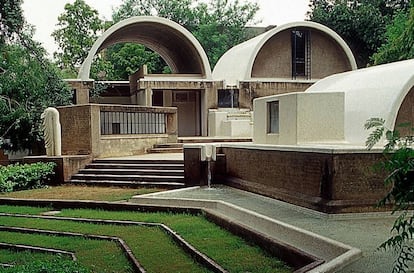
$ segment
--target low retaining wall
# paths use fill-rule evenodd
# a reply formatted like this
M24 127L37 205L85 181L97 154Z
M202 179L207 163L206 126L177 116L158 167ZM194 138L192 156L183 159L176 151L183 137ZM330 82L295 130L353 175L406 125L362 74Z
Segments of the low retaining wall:
M24 158L23 161L25 163L48 162L53 162L56 164L55 173L55 178L53 182L58 185L70 180L71 176L78 172L79 170L83 168L92 161L92 157L88 155L83 156L78 156L29 156Z
M217 154L217 160L211 164L212 179L213 183L224 184L284 201L290 203L326 213L339 213L380 211L374 206L387 194L387 189L384 185L385 174L376 172L373 166L384 158L381 150L371 151L362 149L317 148L290 146L280 146L245 144L216 144ZM195 145L186 145L184 150L185 172L185 181L188 186L201 185L206 185L207 169L207 163L201 161L200 148Z
M374 207L377 203L387 192L383 182L385 175L375 172L373 166L384 158L381 152L369 152L365 150L348 150L318 149L291 147L252 146L245 147L230 144L221 146L221 153L225 155L225 173L217 174L215 181L291 203L327 213L362 212L379 210Z

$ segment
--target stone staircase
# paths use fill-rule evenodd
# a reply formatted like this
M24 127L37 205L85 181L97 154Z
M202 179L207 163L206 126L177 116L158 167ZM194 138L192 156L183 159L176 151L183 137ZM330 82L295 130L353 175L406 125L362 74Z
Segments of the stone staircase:
M132 159L98 159L90 163L85 168L80 170L78 174L73 175L69 183L96 186L109 186L132 187L156 187L172 189L184 187L184 164L183 160L166 160Z
M154 147L148 150L148 153L182 153L183 151L183 144L181 143L167 143L163 144L158 144L154 145Z

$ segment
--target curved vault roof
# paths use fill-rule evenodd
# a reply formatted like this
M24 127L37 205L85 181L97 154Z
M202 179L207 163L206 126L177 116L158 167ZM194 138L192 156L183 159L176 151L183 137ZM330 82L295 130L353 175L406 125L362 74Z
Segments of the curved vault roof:
M285 30L297 27L305 27L318 30L333 38L344 51L353 70L357 68L356 62L351 50L342 38L335 32L329 28L318 23L307 21L303 21L299 22L295 22L282 25L272 29L266 32L240 44L232 48L221 57L217 63L213 71L213 80L225 80L227 85L231 86L238 85L238 81L250 80L251 78L254 62L258 54L267 41L271 39L272 37Z
M345 141L351 144L364 144L369 134L364 128L364 124L368 119L377 117L385 119L387 128L394 129L398 113L403 101L406 96L414 86L414 60L409 60L389 64L376 66L359 70L342 73L330 76L317 82L305 91L310 93L325 92L344 92L345 96L344 115L345 120L344 123Z
M163 58L170 67L174 73L191 74L201 74L203 78L211 79L211 70L207 56L204 50L196 38L188 31L183 27L172 21L164 18L148 16L139 16L126 19L112 26L97 39L88 54L79 71L78 78L85 80L89 79L91 66L94 56L102 50L114 44L125 42L133 42L142 44L156 52Z

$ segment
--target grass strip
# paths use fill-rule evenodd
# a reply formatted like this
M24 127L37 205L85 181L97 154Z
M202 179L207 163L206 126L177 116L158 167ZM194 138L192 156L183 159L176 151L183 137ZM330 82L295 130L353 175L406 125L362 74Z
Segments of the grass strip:
M30 190L18 191L7 193L1 193L0 197L30 199L45 199L68 200L84 200L107 201L111 202L116 201L128 200L133 196L147 194L166 190L161 188L143 188L133 189L122 187L94 187L88 186L66 185L62 186L51 186L47 188Z
M293 271L277 258L273 257L256 246L251 244L208 221L203 215L178 214L170 213L152 213L117 211L108 211L85 209L64 209L59 215L66 217L77 217L97 219L122 220L163 223L170 227L192 245L231 272L255 272L260 273L281 272L285 273ZM174 272L175 266L171 260L177 260L174 255L164 254L165 249L158 239L166 234L161 234L150 236L151 237L142 236L131 238L127 235L123 237L130 246L134 246L133 250L139 260L149 272ZM140 249L136 244L141 244L146 253L141 256L137 255ZM177 268L176 272L194 272L192 271L182 271ZM141 231L138 235L144 235Z
M112 273L110 272L129 273L133 272L124 254L114 242L103 241L80 238L51 236L36 234L25 234L17 232L0 232L0 237L2 241L12 244L22 244L50 248L57 248L76 253L79 263L83 264L95 272ZM17 255L15 259L19 259L19 255Z
M42 253L25 250L22 251L14 249L15 250L7 249L0 249L0 263L5 264L14 265L16 266L25 264L30 263L34 261L51 261L56 258L56 255L52 253ZM68 256L64 256L61 258L68 259L72 259ZM15 258L18 257L18 259Z
M267 253L257 246L240 238L221 228L208 220L202 214L198 215L167 213L153 213L137 212L92 210L86 209L64 209L59 216L66 217L77 217L135 221L161 223L165 224L181 235L185 240L229 271L239 273L249 272L254 273L268 273L281 272L286 273L292 271L285 263Z
M37 228L41 227L42 229L64 231L70 230L71 232L95 234L99 235L116 236L121 238L130 246L133 253L148 272L197 272L204 273L209 271L198 264L179 248L163 231L156 227L155 228L128 226L101 225L97 224L78 223L69 221L37 219L9 217L1 217L1 221L2 225L17 227ZM84 263L88 268L88 263ZM79 262L82 262L79 256ZM116 270L113 272L121 272Z

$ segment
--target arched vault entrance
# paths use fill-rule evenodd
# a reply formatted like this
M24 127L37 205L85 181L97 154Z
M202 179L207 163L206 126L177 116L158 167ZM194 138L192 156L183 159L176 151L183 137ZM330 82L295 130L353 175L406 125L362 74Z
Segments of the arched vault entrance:
M150 106L174 106L178 108L178 132L180 136L194 136L207 134L207 104L208 94L212 93L211 84L205 84L212 81L211 68L206 53L195 37L188 31L178 24L165 18L146 16L139 16L130 18L117 23L102 34L95 42L79 71L78 79L82 81L91 81L90 76L91 66L95 55L112 45L127 42L142 44L160 55L171 69L172 74L160 75L146 73L146 69L142 69L135 74L130 76L129 89L128 84L124 83L123 89L125 89L123 97L115 97L121 92L112 92L112 94L102 98L99 102L106 103L136 104ZM115 86L116 82L112 82L110 86Z
M90 76L90 70L94 56L104 49L112 45L119 43L129 42L142 44L156 52L163 58L170 67L174 74L197 74L206 79L211 79L211 70L206 53L200 44L192 34L183 27L172 21L164 18L147 16L139 16L124 20L116 24L103 33L101 37L97 39L80 69L78 76L81 80L88 80Z

